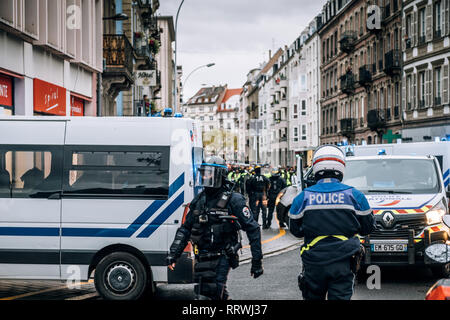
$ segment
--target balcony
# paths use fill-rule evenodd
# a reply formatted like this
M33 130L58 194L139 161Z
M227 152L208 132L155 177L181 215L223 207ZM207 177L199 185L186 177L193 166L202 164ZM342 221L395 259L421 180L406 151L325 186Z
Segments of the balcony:
M372 75L370 71L368 69L370 68L367 66L361 66L359 69L359 73L358 82L360 85L365 87L370 85L372 82Z
M384 72L389 75L391 76L395 75L399 75L401 72L401 51L399 50L395 50L395 49L390 51L385 54L385 65Z
M105 61L105 66L103 74L103 79L107 84L108 95L109 95L115 98L120 91L128 90L134 82L133 77L133 48L128 38L124 35L114 35L111 34L103 36L103 57Z
M354 134L357 122L357 119L353 118L345 118L340 120L340 125L341 131L340 131L342 135L348 137Z
M377 131L377 130L385 127L386 123L385 116L384 112L382 112L378 110L369 110L367 114L367 123L369 128L373 131Z
M355 81L353 73L349 72L347 72L347 73L341 76L340 79L340 86L342 93L349 95L354 93L355 87Z
M350 53L354 48L355 42L357 38L357 35L355 31L346 31L342 33L339 41L340 43L340 48L342 52L346 53Z

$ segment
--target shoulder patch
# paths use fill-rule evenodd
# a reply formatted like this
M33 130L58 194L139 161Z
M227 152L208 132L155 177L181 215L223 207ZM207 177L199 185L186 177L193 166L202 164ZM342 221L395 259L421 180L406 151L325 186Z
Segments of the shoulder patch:
M250 211L248 207L244 207L242 211L243 215L248 219L252 216L251 215Z

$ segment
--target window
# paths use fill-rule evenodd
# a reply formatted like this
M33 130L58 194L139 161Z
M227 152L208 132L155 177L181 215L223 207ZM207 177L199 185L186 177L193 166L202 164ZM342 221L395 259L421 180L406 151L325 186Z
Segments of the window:
M306 100L302 100L302 110L301 115L304 116L306 115Z
M436 38L440 38L441 36L441 1L436 1L434 4L434 17L433 15L434 21L434 37Z
M419 86L420 90L419 95L419 108L421 108L425 107L425 71L423 71L419 73Z
M210 116L209 119L210 120L212 121L214 118L213 116Z
M419 30L419 44L425 43L426 22L425 9L426 8L421 8L419 11L419 24L418 22Z
M293 134L294 140L294 142L297 142L298 140L298 129L299 128L295 127L292 129L294 130Z
M441 68L439 67L434 69L434 83L435 83L434 87L435 91L434 100L434 105L440 105L441 103Z
M65 152L65 161L64 172L67 177L63 185L65 195L96 197L138 197L156 199L167 199L169 194L169 173L168 169L169 159L169 147L118 147L114 148L98 146L94 147L69 147Z
M302 140L306 140L306 125L302 125Z
M62 155L62 147L59 148L54 146L49 147L41 146L37 147L1 146L0 151L0 197L5 198L46 198L52 194L61 191Z
M293 111L293 117L294 119L298 117L298 108L297 104L294 104Z

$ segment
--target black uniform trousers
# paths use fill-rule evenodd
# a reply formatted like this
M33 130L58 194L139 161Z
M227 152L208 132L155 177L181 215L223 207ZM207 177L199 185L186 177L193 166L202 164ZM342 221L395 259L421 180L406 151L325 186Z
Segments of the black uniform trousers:
M273 217L273 213L275 209L275 204L277 196L277 194L272 195L270 194L269 193L268 200L268 213L266 217L263 216L263 223L269 227L270 227Z
M262 212L263 220L267 213L267 208L263 203L263 199L264 193L262 192L253 192L249 198L249 205L251 210L253 214L253 218L258 223L260 210L262 210Z
M305 265L303 273L305 286L302 290L302 293L304 300L325 300L327 295L328 300L350 300L353 293L355 275L351 270L351 265L350 258L347 259L343 260L326 265Z

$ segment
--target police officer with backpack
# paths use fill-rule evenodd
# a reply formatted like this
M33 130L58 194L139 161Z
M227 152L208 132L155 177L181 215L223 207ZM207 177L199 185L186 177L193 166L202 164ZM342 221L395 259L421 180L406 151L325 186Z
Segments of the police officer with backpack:
M228 300L228 293L225 286L230 268L235 269L239 264L238 250L242 247L240 230L244 230L249 240L252 257L252 261L250 273L255 279L263 274L261 240L260 228L246 205L245 198L240 194L233 191L233 183L227 181L227 168L224 160L217 156L213 156L200 166L195 185L204 187L204 191L194 198L189 207L189 211L183 224L177 231L173 242L170 248L167 263L168 267L173 270L178 259L189 241L193 243L195 257L194 274L194 279L197 283L195 287L196 294L215 300Z
M247 192L249 196L249 205L254 217L255 221L258 222L259 216L260 211L262 211L263 220L265 220L267 212L267 193L270 187L270 183L269 179L265 176L261 174L261 166L256 166L254 170L254 175L248 180L247 185ZM265 221L263 221L264 225Z
M263 217L263 229L269 229L272 221L274 209L275 209L275 205L276 199L278 195L286 186L285 180L281 177L279 169L274 168L271 173L271 175L269 179L270 183L270 187L268 191L268 213L267 217ZM284 227L284 222L279 220L280 227Z
M294 200L289 213L291 233L297 237L304 237L304 243L301 248L301 255L303 270L299 277L299 286L305 300L323 300L327 297L331 300L350 300L353 293L354 280L360 260L363 254L358 235L364 236L369 234L375 229L373 213L364 194L352 187L341 183L345 170L345 157L342 151L334 145L323 145L316 150L313 156L313 171L315 176L316 184L303 190Z

